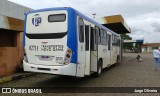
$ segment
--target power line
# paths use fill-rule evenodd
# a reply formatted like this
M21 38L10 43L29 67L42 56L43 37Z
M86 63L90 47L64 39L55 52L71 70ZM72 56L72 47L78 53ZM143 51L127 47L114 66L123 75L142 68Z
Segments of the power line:
M69 5L69 4L67 4L59 0L56 0L62 4L68 7L72 7L72 8L75 8L72 6ZM87 13L84 10L82 10L83 8L79 9L81 12L85 13L87 15ZM87 10L85 9L85 10ZM75 9L76 9L76 8Z
M58 1L62 4L68 7L72 7L71 6L59 0L56 1Z

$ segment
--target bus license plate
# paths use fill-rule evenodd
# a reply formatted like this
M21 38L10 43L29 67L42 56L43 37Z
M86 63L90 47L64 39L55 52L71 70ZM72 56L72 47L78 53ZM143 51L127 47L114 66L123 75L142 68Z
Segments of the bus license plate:
M40 60L46 61L49 61L50 60L49 56L42 56L41 55Z

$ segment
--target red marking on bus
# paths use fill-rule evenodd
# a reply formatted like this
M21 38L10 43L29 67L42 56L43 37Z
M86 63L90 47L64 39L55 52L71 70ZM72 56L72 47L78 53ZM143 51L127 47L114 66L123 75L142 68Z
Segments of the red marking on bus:
M43 44L47 44L49 42L40 42Z

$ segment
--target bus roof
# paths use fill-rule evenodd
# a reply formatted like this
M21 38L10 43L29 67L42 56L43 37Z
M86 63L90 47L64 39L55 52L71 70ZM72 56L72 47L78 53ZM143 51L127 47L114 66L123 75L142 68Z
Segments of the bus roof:
M81 13L73 8L69 7L57 7L53 8L48 8L35 10L29 11L24 14L27 15L33 13L41 12L46 11L60 10L74 11L81 17L86 20L92 23L101 28L111 32L111 33L115 35L120 35L118 34L104 26L100 24L86 16Z

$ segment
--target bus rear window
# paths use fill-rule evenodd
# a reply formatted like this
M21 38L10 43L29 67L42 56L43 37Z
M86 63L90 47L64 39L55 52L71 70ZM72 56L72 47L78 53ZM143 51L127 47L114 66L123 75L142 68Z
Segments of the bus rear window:
M48 22L64 22L66 19L66 15L64 14L56 14L52 15L49 15L48 18Z

